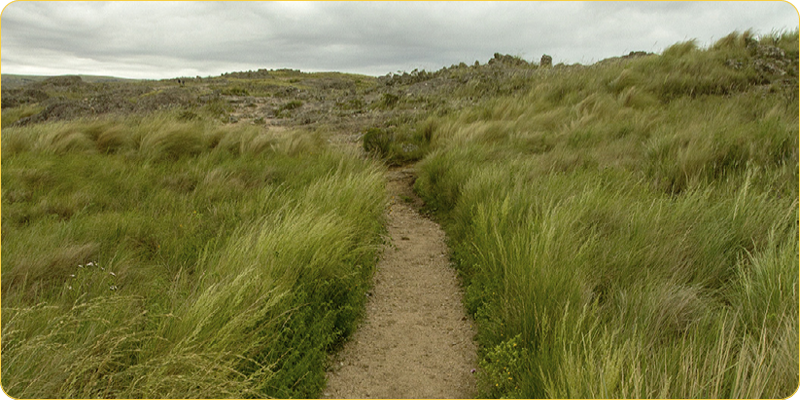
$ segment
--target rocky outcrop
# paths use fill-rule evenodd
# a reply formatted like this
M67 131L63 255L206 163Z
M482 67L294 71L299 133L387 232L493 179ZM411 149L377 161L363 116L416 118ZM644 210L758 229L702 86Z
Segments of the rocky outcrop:
M776 76L797 75L797 59L792 60L782 49L774 46L759 44L755 42L751 42L748 47L753 54L754 52L754 58L752 64L755 70L761 74Z
M530 64L523 59L519 57L506 54L507 55L503 55L499 53L495 53L493 58L488 61L487 65L501 64L505 66L526 66Z

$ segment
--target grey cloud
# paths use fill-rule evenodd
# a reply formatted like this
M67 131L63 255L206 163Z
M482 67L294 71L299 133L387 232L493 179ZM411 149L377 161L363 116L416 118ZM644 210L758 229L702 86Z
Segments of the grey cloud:
M2 14L2 52L3 72L48 71L52 73L99 73L141 77L171 77L190 71L204 76L239 69L291 67L306 70L335 70L376 74L416 68L436 69L460 62L485 61L496 52L513 54L536 60L543 53L551 54L557 62L589 62L635 50L658 51L678 41L695 38L704 43L736 30L751 28L767 33L774 29L797 29L797 12L789 3L773 2L339 2L20 2L9 5Z

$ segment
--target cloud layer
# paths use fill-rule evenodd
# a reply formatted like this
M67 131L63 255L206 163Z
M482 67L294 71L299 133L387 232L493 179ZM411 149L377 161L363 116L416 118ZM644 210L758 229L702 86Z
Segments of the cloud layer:
M434 70L460 62L486 61L496 52L537 60L543 54L552 55L555 62L587 63L637 50L658 52L676 42L695 38L705 45L735 30L754 29L758 34L798 29L798 13L790 3L774 2L291 2L17 2L9 4L2 13L2 73L54 75L72 73L111 75L138 78L164 78L177 76L214 75L229 71L263 68L295 68L307 71L343 71L377 75L418 68Z

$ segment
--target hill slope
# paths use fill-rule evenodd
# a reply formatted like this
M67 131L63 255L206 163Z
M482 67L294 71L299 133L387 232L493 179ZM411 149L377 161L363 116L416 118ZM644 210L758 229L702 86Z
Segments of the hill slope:
M15 89L29 84L43 81L52 78L51 76L33 75L3 74L0 83L4 89ZM121 82L128 82L139 81L135 79L121 78L110 76L86 75L75 75L80 77L84 81L90 83Z
M675 44L659 56L604 62L586 68L556 69L530 78L518 95L502 96L434 121L427 155L419 165L418 192L443 222L459 269L465 278L467 307L477 318L482 361L479 382L482 397L592 397L743 398L789 397L798 387L798 50L797 33L757 39L746 33L726 36L709 49L700 49L692 42Z
M787 397L798 386L798 32L757 38L746 32L731 34L705 50L690 42L675 44L662 54L615 58L589 66L541 66L498 54L488 62L374 78L336 73L308 74L292 70L248 71L201 79L92 83L80 78L56 77L2 91L3 388L16 397L306 397L319 395L325 383L325 354L337 350L356 328L365 303L385 219L385 165L417 164L416 190L445 231L452 256L464 284L466 307L478 323L478 394L483 397L748 397ZM370 157L364 159L352 146L359 145Z

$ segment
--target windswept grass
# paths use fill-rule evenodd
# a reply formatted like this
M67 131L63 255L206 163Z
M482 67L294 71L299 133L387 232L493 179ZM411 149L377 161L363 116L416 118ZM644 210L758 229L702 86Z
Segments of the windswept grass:
M482 349L479 384L482 396L531 398L554 397L780 398L790 396L798 387L798 138L797 67L784 62L786 58L797 62L797 33L759 39L746 33L727 36L709 49L700 49L692 42L676 44L660 55L600 64L585 68L555 69L547 75L533 75L527 82L531 91L517 96L488 99L478 106L440 120L431 139L431 152L420 164L416 189L444 223L456 263L466 283L466 307L477 318ZM784 69L785 74L775 73L767 65Z
M255 128L224 127L199 121L182 122L164 114L160 117L78 121L3 129L2 310L3 389L12 396L26 398L185 398L316 397L324 384L325 355L351 333L361 311L380 240L385 197L381 170L373 163L329 150L319 136L301 131L275 135Z
M437 122L433 117L417 123L406 125L401 129L370 128L363 136L363 148L367 153L382 159L389 165L402 165L419 160L429 151L431 141Z
M3 111L2 158L2 386L11 396L25 398L187 398L317 397L324 383L325 356L352 332L363 305L380 238L385 200L381 167L375 162L328 149L325 131L363 132L363 149L393 166L420 160L416 189L447 231L453 256L465 284L467 309L477 318L481 349L478 377L480 397L563 397L776 398L789 396L798 386L798 33L783 32L761 37L745 32L728 35L706 50L689 41L671 46L661 54L605 60L594 65L542 67L499 53L489 62L375 78L338 74L304 74L295 70L250 71L152 88L142 83L94 96L80 94L97 88L70 77L75 90L52 107L36 103L39 93L8 94L21 105ZM255 125L225 125L237 104L252 109ZM284 128L265 130L265 118L278 116ZM96 113L113 117L75 120ZM9 126L29 116L24 127ZM304 125L315 131L285 128Z

